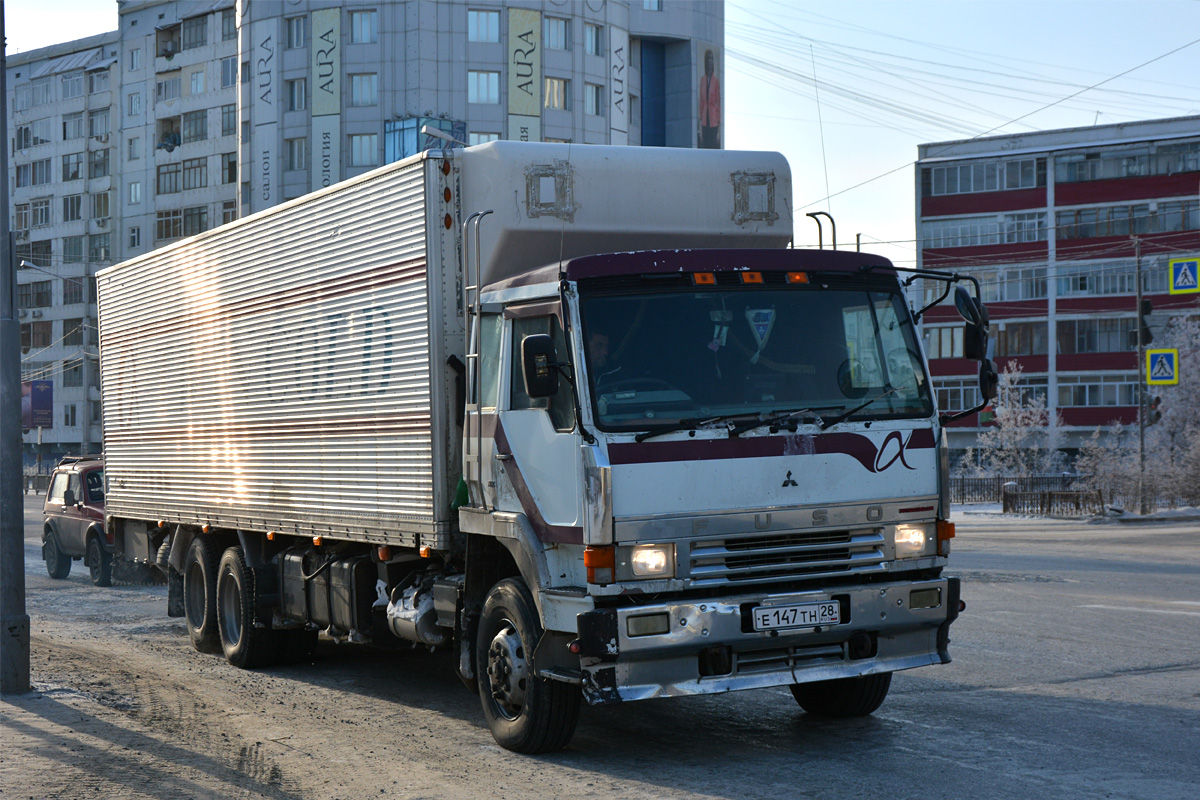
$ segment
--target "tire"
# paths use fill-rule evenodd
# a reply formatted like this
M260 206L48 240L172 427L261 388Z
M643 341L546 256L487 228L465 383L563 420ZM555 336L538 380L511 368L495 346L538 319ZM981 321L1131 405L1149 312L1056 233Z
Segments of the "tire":
M88 539L86 562L89 570L91 581L95 586L102 587L110 586L112 582L112 555L106 551L98 535L93 535Z
M525 754L544 753L560 749L569 743L578 721L581 697L578 686L536 677L531 668L532 655L543 633L534 602L524 582L514 577L499 582L489 592L484 604L476 640L475 659L480 698L487 723L497 743L508 750Z
M191 543L185 556L183 572L183 588L184 614L191 642L197 651L205 653L222 653L216 613L216 578L220 555L213 542L204 537L195 537Z
M64 579L69 576L72 558L61 550L55 532L48 533L43 545L43 556L49 576L54 579Z
M790 689L798 704L807 712L815 715L834 718L849 718L869 715L878 709L886 697L890 687L892 673L884 673L858 677L791 685Z
M228 662L237 668L252 669L268 666L276 662L279 654L278 636L270 627L256 627L256 598L254 573L246 564L244 555L240 547L229 547L222 556L218 567L216 596L217 618L222 649Z

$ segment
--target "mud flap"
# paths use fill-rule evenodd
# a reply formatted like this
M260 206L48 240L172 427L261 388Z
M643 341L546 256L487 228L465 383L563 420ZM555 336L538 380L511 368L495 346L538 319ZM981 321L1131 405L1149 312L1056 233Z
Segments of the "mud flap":
M577 615L583 684L582 691L585 701L592 705L616 703L622 700L618 691L615 664L619 655L619 640L616 611L611 609L600 609Z
M937 644L939 656L943 664L951 663L951 658L948 651L948 646L950 642L949 631L951 624L957 619L959 612L961 585L960 578L950 577L947 581L946 601L947 619L939 626L937 636Z

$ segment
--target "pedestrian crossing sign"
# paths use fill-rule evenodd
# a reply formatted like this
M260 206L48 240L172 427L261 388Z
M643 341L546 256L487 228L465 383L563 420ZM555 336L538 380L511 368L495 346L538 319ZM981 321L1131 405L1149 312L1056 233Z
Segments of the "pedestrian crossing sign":
M1179 362L1177 349L1152 349L1146 351L1146 382L1150 385L1174 385L1179 383Z
M1169 261L1170 281L1169 290L1171 294L1195 293L1200 292L1200 259L1190 258L1188 259L1174 259Z

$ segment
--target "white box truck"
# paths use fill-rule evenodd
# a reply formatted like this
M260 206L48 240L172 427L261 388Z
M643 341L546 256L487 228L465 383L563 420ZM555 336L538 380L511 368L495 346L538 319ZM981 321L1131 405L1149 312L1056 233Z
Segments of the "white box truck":
M582 701L592 704L786 685L806 711L839 717L872 713L884 699L894 671L947 662L948 629L960 609L958 580L945 574L950 535L946 447L915 326L897 271L883 258L859 252L791 250L791 177L779 154L498 142L425 153L104 269L97 278L107 481L105 545L115 558L160 567L169 576L169 613L185 616L192 644L247 669L310 656L319 632L348 639L455 648L459 676L479 694L487 723L499 744L527 754L561 748L571 739ZM956 296L980 358L987 312L959 286Z

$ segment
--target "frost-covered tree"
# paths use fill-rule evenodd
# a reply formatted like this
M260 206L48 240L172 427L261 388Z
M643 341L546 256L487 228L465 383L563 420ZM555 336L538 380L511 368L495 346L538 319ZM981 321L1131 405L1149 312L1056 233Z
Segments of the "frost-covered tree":
M1009 361L999 376L998 395L994 403L995 415L992 426L985 428L979 437L978 450L982 473L995 475L1018 476L1059 472L1063 464L1063 456L1059 449L1057 430L1062 424L1061 418L1057 420L1057 428L1051 429L1049 425L1050 418L1045 395L1021 384L1022 368L1014 361Z
M1075 470L1083 476L1081 484L1084 488L1101 491L1106 504L1132 509L1136 506L1137 477L1136 428L1131 429L1117 422L1108 428L1097 428L1086 443L1081 447L1075 463Z
M1200 505L1200 319L1176 317L1167 325L1160 341L1156 340L1154 347L1174 348L1179 351L1178 369L1179 383L1174 386L1152 386L1147 388L1148 396L1161 396L1161 421L1146 430L1146 467L1148 488L1160 498L1170 501L1180 501L1188 505Z

